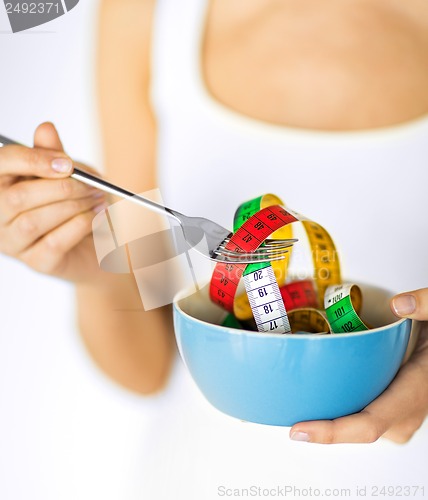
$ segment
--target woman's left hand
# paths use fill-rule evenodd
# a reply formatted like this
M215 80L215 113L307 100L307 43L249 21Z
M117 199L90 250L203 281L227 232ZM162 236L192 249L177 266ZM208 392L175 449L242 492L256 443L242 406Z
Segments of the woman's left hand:
M328 444L343 443L370 443L384 437L398 443L405 443L410 439L422 424L428 413L428 288L396 295L391 301L391 308L396 315L422 321L418 340L414 351L410 358L401 368L392 383L382 394L359 413L332 420L307 421L295 424L290 431L290 437L294 440Z

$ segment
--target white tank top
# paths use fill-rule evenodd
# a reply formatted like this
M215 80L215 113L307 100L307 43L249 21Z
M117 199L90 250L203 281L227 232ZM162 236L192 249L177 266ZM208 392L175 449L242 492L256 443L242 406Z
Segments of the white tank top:
M165 202L184 213L209 217L230 228L235 210L240 203L263 193L275 192L290 207L323 225L335 240L342 262L344 276L375 283L398 291L428 285L427 237L424 222L428 209L428 116L401 125L366 131L334 132L307 131L269 124L238 114L214 100L205 87L200 66L201 45L207 0L159 0L154 32L153 61L153 98L159 126L158 170L160 186Z
M428 286L428 236L425 220L428 213L428 116L400 125L367 131L323 132L297 129L269 124L236 113L214 100L205 87L200 66L201 46L208 0L158 0L153 33L152 96L158 122L158 161L159 183L164 202L185 214L209 217L231 229L234 211L240 203L261 194L272 192L281 197L288 206L323 225L331 234L338 248L344 276L398 291ZM365 473L365 482L384 483L394 478L399 482L407 468L405 460L415 463L417 448L407 455L401 447L398 456L390 445L377 443L352 459L348 445L326 449L288 441L288 430L239 422L214 411L203 399L178 361L168 390L160 398L160 415L153 433L153 446L144 478L152 499L204 499L219 498L217 488L225 483L240 486L262 483L273 486L285 482L304 485L316 484L333 487L356 485ZM374 449L383 467L372 467L370 456ZM426 448L428 437L426 432L421 444ZM332 475L333 470L340 470L342 476Z

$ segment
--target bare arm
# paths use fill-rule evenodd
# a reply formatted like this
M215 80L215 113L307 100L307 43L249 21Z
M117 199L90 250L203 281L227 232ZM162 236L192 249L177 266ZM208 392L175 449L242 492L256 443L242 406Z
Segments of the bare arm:
M156 187L155 160L155 123L149 101L149 63L151 28L154 0L103 0L100 7L98 38L97 89L104 154L105 175L111 180L137 192L142 192ZM110 376L129 389L146 394L158 390L166 381L174 352L172 325L169 308L156 309L148 312L144 312L133 275L110 275L106 273L93 285L78 285L77 290L79 322L84 341L97 364Z

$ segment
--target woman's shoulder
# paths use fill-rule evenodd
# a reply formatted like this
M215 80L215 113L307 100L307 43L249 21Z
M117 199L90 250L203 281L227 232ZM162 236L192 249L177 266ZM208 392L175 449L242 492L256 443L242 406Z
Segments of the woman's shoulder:
M150 5L154 6L155 5L157 0L100 0L99 4L100 6L109 5L116 5L123 6L127 5L129 6L133 6L136 8L144 8Z
M114 32L126 39L132 36L137 36L141 39L150 37L151 26L155 7L157 2L156 0L100 0L99 7L99 26L101 29L106 26L111 28Z
M100 0L98 9L97 30L97 40L98 64L111 69L110 73L117 73L123 71L133 73L135 77L148 77L149 69L150 50L152 25L156 0Z

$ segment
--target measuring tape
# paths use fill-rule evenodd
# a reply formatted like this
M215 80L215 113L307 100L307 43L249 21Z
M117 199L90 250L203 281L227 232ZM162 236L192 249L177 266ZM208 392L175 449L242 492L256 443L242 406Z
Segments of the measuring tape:
M247 278L249 294L249 301L253 302L252 309L259 331L269 331L279 333L285 333L291 331L283 302L275 276L269 263L254 264L250 266L258 266L256 279L253 275L253 281L260 281L260 288L251 285L251 279ZM273 233L287 224L298 220L279 205L273 205L261 209L247 219L232 236L226 247L231 250L245 252L252 251L256 249ZM248 266L244 264L218 263L215 267L210 285L210 295L212 300L228 311L233 312L234 300L240 279ZM264 310L265 305L272 310L271 314L265 315ZM260 300L257 300L257 293Z
M291 328L285 306L280 293L278 284L271 266L269 263L265 263L262 268L248 271L249 265L243 274L246 291L258 330L262 332L279 333L291 333Z
M231 317L235 318L234 328L239 328L242 322L254 317L258 331L272 333L289 333L300 331L315 333L341 333L364 330L368 328L358 315L361 304L361 293L356 285L341 285L340 267L334 243L327 231L320 225L285 207L280 199L272 194L267 194L244 203L236 211L234 219L234 233L225 248L236 251L251 252L261 246L268 237L275 239L284 239L292 237L291 223L301 222L307 235L312 254L314 273L314 280L305 280L286 283L287 273L291 255L291 250L283 260L266 263L246 264L216 263L210 285L210 296L213 301L231 313L226 321L231 322ZM238 285L243 277L246 292L236 297ZM317 310L323 303L325 308L325 313Z
M267 194L246 202L239 207L235 214L233 227L235 232L253 215L262 209L274 205L283 205L282 200L276 196L271 194ZM254 316L250 305L248 296L245 292L235 297L233 311L236 317L240 320L247 320ZM290 259L292 247L290 247L283 260L272 261L271 266L277 282L280 287L285 284L288 266ZM286 224L275 231L271 236L272 239L291 239L293 235L291 224ZM257 265L251 265L246 268L247 273L269 266Z
M291 326L293 332L304 332L318 334L326 334L330 332L331 328L324 312L314 308L298 308L300 309L295 309L289 312L289 318Z
M362 298L361 292L358 286L351 284L340 284L342 285L332 286L327 289L325 294L324 305L326 312L332 331L339 333L348 333L358 331L368 330L367 326L360 318L358 314L361 308Z

